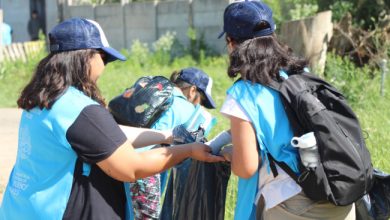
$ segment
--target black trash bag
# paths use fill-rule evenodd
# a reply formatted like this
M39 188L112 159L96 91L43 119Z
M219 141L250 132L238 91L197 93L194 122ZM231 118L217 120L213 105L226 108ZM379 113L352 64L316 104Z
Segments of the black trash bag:
M207 163L189 159L174 167L171 172L160 217L161 220L223 220L224 218L226 195L227 187L231 172L230 167L230 163L225 162L215 163Z
M377 169L374 169L374 184L372 188L369 193L355 203L356 207L356 220L369 220L373 219L378 220L388 220L390 217L390 175L383 172Z
M367 194L355 202L356 216L356 220L375 220L373 210L371 205L370 196Z
M119 124L138 127L150 128L157 119L160 118L161 114L171 106L173 101L173 94L174 85L166 78L162 76L145 76L147 77L142 77L135 82L133 86L125 90L125 92L111 100L108 105L110 111L116 121Z

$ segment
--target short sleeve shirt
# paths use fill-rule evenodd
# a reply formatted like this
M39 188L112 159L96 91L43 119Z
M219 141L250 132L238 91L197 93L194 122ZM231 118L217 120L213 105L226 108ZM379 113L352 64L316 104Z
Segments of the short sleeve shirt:
M91 105L84 108L74 123L69 128L66 137L73 149L77 153L78 158L74 175L74 182L66 211L63 219L124 219L125 209L125 199L123 183L112 178L106 174L95 164L107 158L120 146L127 140L126 137L110 114L104 107L97 105Z
M35 108L28 111L23 111L19 128L18 152L16 161L8 182L0 209L0 219L125 219L126 207L125 191L123 182L115 180L103 172L96 164L108 158L120 146L124 144L127 138L107 110L75 88L71 86L54 104L51 109L43 109Z

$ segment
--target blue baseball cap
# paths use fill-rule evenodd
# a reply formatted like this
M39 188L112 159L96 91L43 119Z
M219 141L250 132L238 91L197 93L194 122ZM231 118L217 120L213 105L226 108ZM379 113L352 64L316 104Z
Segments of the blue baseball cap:
M251 1L247 0L243 1L236 1L227 6L224 12L224 25L222 33L217 37L220 38L226 33L231 37L235 39L250 39L256 37L271 35L275 30L275 25L274 21L272 17L272 12L271 8L261 1L257 1L253 0ZM255 29L258 24L263 21L269 24L269 28L264 29L257 31Z
M182 69L178 77L180 79L188 83L196 86L200 92L204 94L205 99L204 101L203 99L201 104L207 108L212 109L216 108L215 102L213 100L211 96L212 82L213 84L212 78L210 77L205 73L201 70L193 67L189 67L189 68Z
M124 61L126 60L125 56L113 48L109 46L107 39L102 29L98 23L94 21L81 18L72 18L62 22L54 27L49 34L50 52L58 52L75 50L84 49L100 49L104 51L107 55L106 62L114 61L118 59Z

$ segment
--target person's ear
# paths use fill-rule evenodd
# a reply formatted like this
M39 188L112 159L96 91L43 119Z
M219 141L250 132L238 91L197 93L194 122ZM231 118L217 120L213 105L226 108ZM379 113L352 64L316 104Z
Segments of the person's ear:
M235 46L236 46L234 41L229 37L226 37L227 46L230 52L231 51L232 51Z
M197 90L196 86L191 86L189 90L188 97L189 95L189 99L192 103L193 102L197 95Z

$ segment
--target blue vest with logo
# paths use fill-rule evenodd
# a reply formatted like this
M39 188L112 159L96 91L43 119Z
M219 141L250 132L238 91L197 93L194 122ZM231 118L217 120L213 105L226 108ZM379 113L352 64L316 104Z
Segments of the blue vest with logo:
M8 183L0 210L0 219L62 219L66 208L71 191L75 166L77 156L65 137L68 129L76 119L85 106L98 104L78 90L71 86L54 104L50 110L35 108L29 111L23 111L19 129L19 137L17 158Z
M234 98L244 111L249 118L255 130L260 154L262 161L267 161L267 153L270 153L277 161L283 161L289 165L294 171L298 173L298 152L289 144L293 136L293 132L290 125L281 100L279 93L263 85L244 80L238 80L226 93ZM239 178L238 187L238 194L235 212L235 219L240 220L255 219L255 200L258 188L258 171L253 176L247 179ZM265 165L270 166L267 162Z

